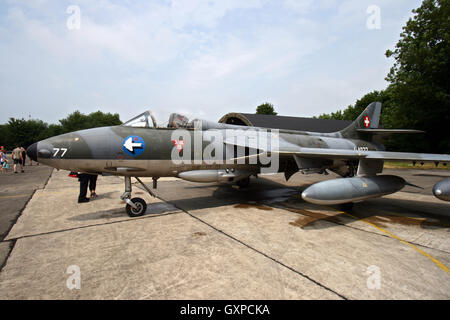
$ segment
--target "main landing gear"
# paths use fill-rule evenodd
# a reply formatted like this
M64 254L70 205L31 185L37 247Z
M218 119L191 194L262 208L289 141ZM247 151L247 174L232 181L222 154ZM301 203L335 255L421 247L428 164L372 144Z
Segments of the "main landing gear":
M140 198L131 198L132 187L131 182L131 177L125 175L125 192L119 197L127 203L126 210L127 214L131 217L136 217L144 215L147 209L147 205L144 199ZM157 197L138 177L134 177L144 188L152 197Z

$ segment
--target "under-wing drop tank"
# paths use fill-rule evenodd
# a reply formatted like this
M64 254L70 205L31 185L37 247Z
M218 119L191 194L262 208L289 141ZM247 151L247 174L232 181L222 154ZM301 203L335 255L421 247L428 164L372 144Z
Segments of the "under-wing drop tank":
M433 190L433 194L439 199L445 201L450 201L450 177L439 182L434 186Z
M178 174L178 177L184 180L195 182L207 183L212 182L236 182L243 179L248 177L253 173L247 171L231 169L227 169L225 170L196 170L183 172Z
M330 205L361 201L366 199L379 197L397 192L405 186L406 182L401 177L389 175L382 175L378 176L371 176L348 178L337 179L325 181L314 184L302 192L302 197L305 201L316 204L325 205Z

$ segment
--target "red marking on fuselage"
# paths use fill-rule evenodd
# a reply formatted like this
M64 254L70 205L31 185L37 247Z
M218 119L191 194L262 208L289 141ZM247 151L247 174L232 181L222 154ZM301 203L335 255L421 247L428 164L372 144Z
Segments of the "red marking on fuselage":
M184 142L185 144L184 140L172 140L173 143L178 151L180 152L183 150Z

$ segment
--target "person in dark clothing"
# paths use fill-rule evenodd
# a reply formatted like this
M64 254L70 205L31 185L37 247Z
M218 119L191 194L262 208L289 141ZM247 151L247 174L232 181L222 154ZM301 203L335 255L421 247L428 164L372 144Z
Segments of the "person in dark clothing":
M90 198L93 199L97 197L97 195L95 191L96 187L96 183L97 181L98 175L90 175L89 180L89 189L91 193L91 194Z
M89 174L83 173L78 173L78 177L80 184L80 191L78 199L78 203L90 202L88 201L91 199L97 198L97 194L95 192L98 175ZM88 185L91 194L90 199L86 197L87 193Z
M27 154L25 148L21 147L22 153L22 165L25 166L26 164L26 158Z
M80 183L80 190L78 199L78 203L80 203L89 202L89 198L86 197L88 185L89 183L90 175L85 173L78 173L78 179Z

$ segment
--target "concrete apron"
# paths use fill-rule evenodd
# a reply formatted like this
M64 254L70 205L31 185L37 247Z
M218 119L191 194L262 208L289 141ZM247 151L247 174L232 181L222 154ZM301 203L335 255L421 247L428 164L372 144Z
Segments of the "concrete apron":
M240 203L191 210L187 213L166 202L151 198L146 192L135 187L132 195L144 198L149 204L146 215L140 218L129 218L119 197L123 190L123 180L116 177L99 177L97 191L99 198L87 204L77 204L78 181L68 177L65 171L54 172L46 188L36 192L7 238L18 240L0 276L0 299L342 299L450 299L449 274L424 255L400 240L413 241L416 247L446 266L450 266L450 257L447 238L448 228L444 226L426 229L419 224L402 224L387 220L356 219L334 209L309 205L295 198L271 205ZM389 198L357 204L354 215L370 212L384 209ZM160 183L169 183L187 198L191 198L188 182L168 180ZM70 266L78 266L80 273L80 288L69 289L73 275ZM374 281L373 275L379 275L379 281ZM399 236L394 238L384 231Z

